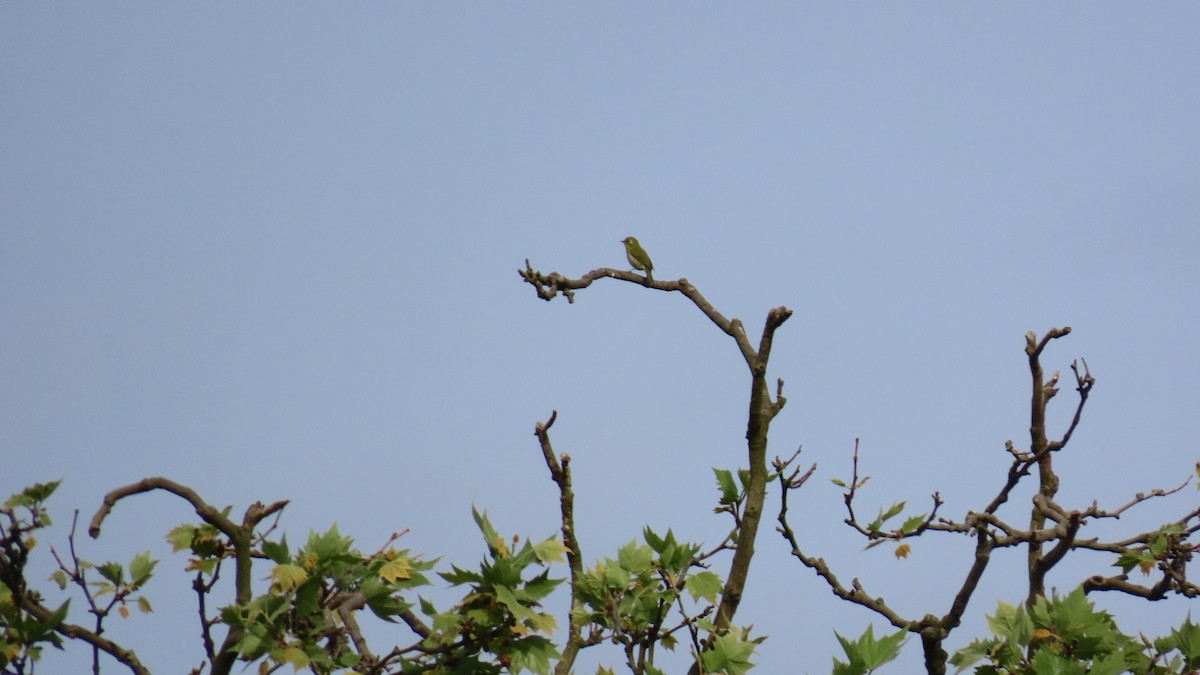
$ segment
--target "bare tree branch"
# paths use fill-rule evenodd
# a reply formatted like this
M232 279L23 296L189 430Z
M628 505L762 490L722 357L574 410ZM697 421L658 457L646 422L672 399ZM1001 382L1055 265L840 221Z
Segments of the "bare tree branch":
M102 505L93 517L88 532L94 538L99 536L102 524L117 502L127 497L155 490L162 490L178 496L191 504L200 518L228 536L234 551L235 567L235 603L245 604L253 597L251 571L254 530L259 522L282 509L289 503L286 499L266 506L260 503L253 504L246 509L241 526L236 524L203 499L193 489L163 477L152 477L112 490L104 496ZM230 672L238 655L233 647L242 639L244 632L240 627L231 626L213 661L212 672L216 675L224 675Z
M563 453L560 461L556 457L548 432L557 419L557 411L553 410L549 419L545 423L537 422L534 435L538 438L544 459L554 481L559 489L561 528L563 535L563 543L567 550L568 565L571 573L571 603L568 621L567 640L562 651L562 657L556 666L556 674L565 675L570 672L578 653L584 645L582 629L586 622L577 611L583 608L584 604L575 589L583 573L581 548L575 533L574 512L574 497L570 467L570 454Z
M114 642L78 625L65 623L56 628L56 632L67 637L80 640L108 654L124 665L133 673L140 675L150 675L150 671L143 666L134 652L119 645ZM53 618L54 612L27 595L23 609L40 621L49 621Z
M561 292L573 303L575 291L590 286L593 282L606 277L634 283L654 290L679 292L687 298L721 330L733 338L752 376L746 436L749 467L745 505L742 515L734 555L713 623L718 632L728 630L742 598L764 506L767 477L767 446L770 423L787 402L782 395L783 380L776 382L776 397L773 401L765 378L775 331L791 317L793 311L785 307L776 307L768 312L757 351L752 346L740 320L727 318L715 309L693 285L684 278L674 281L653 280L633 273L607 268L592 270L579 279L571 279L557 273L545 274L533 269L527 258L524 270L517 270L522 279L534 286L540 298L549 301ZM699 667L694 663L690 673L698 673Z

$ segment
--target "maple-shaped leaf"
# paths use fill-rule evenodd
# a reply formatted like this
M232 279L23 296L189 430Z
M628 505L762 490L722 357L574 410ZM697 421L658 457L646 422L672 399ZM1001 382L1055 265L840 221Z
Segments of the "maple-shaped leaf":
M411 578L412 568L411 562L407 558L401 557L388 562L381 567L378 573L380 577L389 583L395 583L398 580Z
M533 546L534 552L538 559L542 563L563 561L569 550L563 543L561 539L552 537Z
M685 588L690 594L693 600L703 599L710 603L715 604L723 586L721 579L718 575L710 571L705 571L689 576L685 582Z
M274 583L277 590L285 593L294 590L308 578L308 573L302 567L291 564L282 564L276 566L271 572L270 577Z

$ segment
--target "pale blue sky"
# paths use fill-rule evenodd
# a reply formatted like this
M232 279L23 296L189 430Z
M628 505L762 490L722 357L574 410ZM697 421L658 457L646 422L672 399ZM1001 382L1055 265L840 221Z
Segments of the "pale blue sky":
M1198 458L1196 260L1200 241L1200 4L1056 3L680 3L98 4L6 3L0 7L0 440L0 493L63 477L50 544L62 545L73 508L90 517L104 491L148 475L169 475L223 505L292 498L283 523L294 541L335 521L367 551L407 527L406 546L466 566L483 556L469 508L486 508L499 530L543 539L556 531L557 500L531 431L556 408L555 445L574 457L580 535L588 561L613 552L649 524L710 545L723 537L710 468L741 466L748 377L736 347L682 298L607 280L579 294L575 304L541 302L515 273L527 256L537 268L577 276L598 266L624 267L620 238L636 234L654 257L658 279L689 278L725 315L741 317L756 336L770 306L796 310L777 337L771 375L786 379L789 403L774 426L773 455L801 446L821 468L792 511L803 541L847 579L856 576L909 617L944 612L971 554L968 540L919 541L899 564L886 546L862 553L829 477L846 477L856 435L872 480L860 508L868 514L898 498L923 506L940 489L952 518L983 505L1003 481L1005 439L1027 440L1025 332L1069 324L1077 331L1047 350L1048 370L1084 356L1099 379L1080 431L1060 461L1065 505L1122 504L1136 492L1180 483ZM763 673L828 672L837 631L856 636L875 616L835 600L818 578L792 561L767 523L739 619L771 637L758 654ZM184 672L201 658L189 592L173 557L148 591L159 612L114 626L158 672ZM140 497L116 510L102 539L81 548L95 560L166 551L160 536L191 514L166 496ZM998 554L953 646L979 635L996 599L1021 599L1021 553ZM1181 602L1150 605L1107 600L1127 630L1160 631L1190 608ZM1192 488L1104 532L1129 534L1195 507ZM1050 582L1065 589L1111 562L1097 557L1066 566ZM620 663L616 652L595 651L581 673ZM915 642L893 672L913 672L921 658ZM1006 515L1020 524L1029 492L1015 498ZM1074 409L1068 388L1054 412L1058 424Z

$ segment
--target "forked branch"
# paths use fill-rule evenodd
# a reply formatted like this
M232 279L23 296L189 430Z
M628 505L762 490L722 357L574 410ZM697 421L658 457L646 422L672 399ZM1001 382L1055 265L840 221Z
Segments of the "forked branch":
M737 542L729 572L713 622L718 632L728 629L742 597L763 511L768 473L766 455L770 423L787 402L782 394L783 380L777 381L774 400L767 384L766 373L775 331L789 319L793 312L784 306L769 310L757 350L751 343L740 320L726 318L685 278L674 281L653 280L631 272L607 268L594 269L576 280L555 272L548 274L535 270L527 258L524 269L517 270L523 280L535 287L538 297L548 301L561 293L572 303L576 292L601 279L610 278L640 285L653 290L679 293L688 299L723 332L733 338L752 376L746 436L749 467L745 506L741 519ZM553 462L547 461L553 474ZM692 672L698 672L698 667L693 665Z

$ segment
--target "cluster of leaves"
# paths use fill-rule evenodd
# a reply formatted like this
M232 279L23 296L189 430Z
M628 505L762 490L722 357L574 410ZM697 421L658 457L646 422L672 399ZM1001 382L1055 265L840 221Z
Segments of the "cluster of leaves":
M1155 640L1123 634L1109 613L1097 609L1080 588L1063 597L1038 597L1030 608L1001 602L995 614L987 617L994 637L976 640L957 652L950 661L962 671L983 660L973 671L978 675L1116 675L1123 673L1138 675L1164 675L1195 672L1200 666L1200 627L1187 620L1169 635Z
M536 543L502 536L483 513L472 511L489 555L474 570L454 566L438 575L453 587L465 587L462 599L444 611L412 592L432 583L427 575L437 563L391 545L399 535L375 553L363 554L334 526L322 533L312 532L303 547L293 551L285 536L273 537L275 525L255 534L248 550L218 524L228 520L229 507L197 522L177 526L165 536L175 552L185 552L199 602L205 652L216 673L223 655L259 665L260 673L284 667L312 672L409 673L461 674L514 672L550 673L562 656L550 636L558 627L556 618L541 604L565 580L551 577L548 564L563 561L569 549L555 536ZM655 674L654 651L659 644L673 650L681 633L689 636L693 656L700 655L704 672L737 675L751 668L750 656L762 638L750 639L745 630L717 631L709 619L724 582L715 572L699 568L698 545L679 542L671 531L663 537L646 528L644 544L631 542L576 578L572 595L572 621L589 633L584 647L609 642L622 645L633 672ZM76 557L72 531L70 566L61 561L52 578L62 590L73 584L81 587L97 622L93 631L66 623L69 603L53 611L37 611L40 595L25 588L24 563L35 544L34 531L51 524L44 502L58 484L35 485L9 499L0 513L6 519L0 599L0 672L27 672L46 643L61 647L63 636L88 640L124 663L136 673L147 672L131 652L103 640L102 619L113 611L127 618L129 604L151 612L150 602L141 592L158 564L147 552L136 555L127 565L112 562L94 564ZM239 594L242 599L207 613L207 598L221 578L223 565L247 563L236 579L249 579L248 566L255 561L271 564L262 592ZM414 637L380 655L371 650L355 616L363 608L388 623L406 625ZM667 625L673 611L679 613L673 625Z
M0 672L27 672L40 659L46 643L62 650L62 636L85 639L98 651L103 649L136 670L141 667L134 656L102 637L106 620L115 612L125 619L129 616L131 603L144 613L152 612L151 602L139 591L151 579L156 564L146 552L135 555L127 565L111 561L99 564L77 557L73 543L67 556L50 547L57 566L49 577L62 591L71 586L78 588L92 618L93 626L90 630L67 623L70 599L53 609L43 605L41 593L28 587L25 572L29 554L39 544L35 532L51 525L52 521L45 503L58 487L60 481L34 484L11 496L0 509L2 536L0 546Z
M24 573L30 551L37 546L36 531L51 525L51 517L43 504L60 484L56 482L35 484L10 497L0 508L0 621L0 669L22 671L27 670L27 664L38 659L45 643L61 649L62 641L56 631L62 624L68 612L69 602L65 602L47 617L37 617L29 612L24 601L26 591Z
M876 518L866 525L867 535L872 538L865 548L872 548L888 540L885 536L898 541L913 534L917 533L922 525L928 522L928 516L924 513L906 518L900 527L886 533L883 526L887 521L903 513L907 502L901 501L892 504L886 511L881 508ZM906 558L911 549L909 543L899 543L894 553L896 558ZM840 484L840 481L834 480L834 484Z
M1156 567L1184 564L1191 560L1194 550L1193 546L1187 541L1188 529L1184 523L1178 522L1166 524L1150 535L1145 544L1123 550L1114 565L1121 568L1126 575L1136 567L1147 576ZM1197 463L1197 473L1200 477L1200 463ZM1200 488L1199 480L1196 488Z
M873 626L869 626L857 640L851 640L835 633L848 659L845 663L834 657L832 675L866 675L898 657L907 637L906 632L902 630L879 639L874 636Z
M974 640L950 659L960 672L972 668L975 675L1149 675L1172 675L1196 673L1200 666L1200 628L1189 619L1167 636L1152 640L1123 634L1107 612L1097 609L1080 588L1063 597L1039 597L1030 608L1001 601L996 612L987 618L994 637ZM902 630L877 640L870 625L856 641L837 635L848 661L834 660L833 675L867 675L896 658L907 639L906 632Z
M339 534L336 524L324 533L311 532L304 547L291 554L286 538L262 542L261 553L275 565L269 574L270 584L266 592L245 603L226 606L220 610L220 622L239 629L243 637L232 646L243 660L253 662L264 658L268 664L289 664L295 669L309 668L319 673L357 666L363 655L349 648L344 630L345 614L340 610L363 604L378 616L387 620L412 606L401 596L404 591L429 583L421 574L433 565L410 555L408 551L389 548L369 556L352 548L352 540ZM208 545L216 540L210 528L181 525L167 535L176 551L190 549L193 553L213 551L193 559L190 567L215 574L217 555L226 555L229 547Z
M353 668L360 672L485 673L527 669L544 674L556 652L544 634L555 629L555 617L539 609L539 602L562 581L550 578L546 569L527 581L524 577L529 567L563 559L563 546L555 537L536 544L528 542L515 554L482 513L474 515L488 545L489 557L476 573L455 567L440 576L454 586L469 585L467 596L451 609L440 613L428 599L410 600L405 594L431 582L425 574L438 563L389 546L367 556L354 548L352 539L340 534L336 525L323 533L311 532L305 545L292 554L285 538L261 541L261 554L273 563L268 590L247 602L226 606L220 611L219 622L237 630L241 636L232 646L242 661L261 662L268 669L283 665L325 674ZM175 550L190 550L193 556L189 564L209 586L216 580L222 559L231 555L232 547L213 526L180 525L167 536ZM381 655L372 654L353 614L364 607L386 622L407 624L416 635L416 642ZM417 605L429 621L429 626L412 612Z
M582 575L575 586L580 606L573 611L577 617L592 628L590 644L608 640L623 647L631 672L655 675L663 672L653 665L657 645L673 651L678 645L677 634L682 631L689 637L693 655L700 653L705 672L741 673L752 667L749 658L757 643L738 630L720 636L708 617L721 591L722 579L708 569L693 573L700 545L679 542L670 530L662 537L649 528L644 528L644 545L631 541L619 549L616 559L606 558ZM701 635L715 636L710 649L701 650ZM667 626L673 608L678 610L678 624ZM707 606L690 608L685 603L685 597L690 597L691 603L706 602Z
M547 673L558 654L553 644L546 636L558 628L555 617L541 609L541 603L563 580L550 578L548 568L527 580L523 577L530 567L564 560L565 548L558 538L549 538L535 545L527 539L519 551L511 551L505 538L496 531L485 515L473 510L475 520L488 546L489 560L482 563L478 572L452 567L452 571L439 575L454 586L467 585L470 590L463 600L448 611L438 612L429 601L422 601L422 611L433 618L433 630L423 644L431 652L422 669L411 672L456 673L494 673L506 668L518 673L525 669L538 673Z
M686 637L692 673L740 675L750 669L759 639L732 623L746 586L769 482L780 482L779 531L796 559L823 579L835 596L877 613L900 632L877 639L870 627L855 641L838 636L848 661L834 660L834 675L867 675L897 657L908 634L920 634L927 673L942 675L950 664L984 675L1034 675L1131 672L1140 675L1194 672L1200 660L1200 630L1189 622L1155 642L1122 634L1110 617L1087 602L1087 591L1116 591L1156 601L1169 593L1200 597L1200 587L1186 579L1194 548L1188 537L1200 529L1200 507L1164 527L1111 542L1080 538L1080 529L1091 520L1119 518L1126 509L1184 488L1143 493L1117 509L1063 507L1056 501L1060 479L1053 467L1055 454L1067 447L1095 381L1085 364L1071 363L1079 399L1072 422L1053 440L1045 427L1047 403L1058 393L1059 372L1046 379L1039 357L1047 344L1070 333L1069 326L1025 337L1033 389L1029 448L1006 443L1011 462L1005 482L989 503L959 521L937 516L942 500L935 491L928 513L906 516L907 502L896 502L868 522L855 513L855 496L870 478L860 477L857 440L850 481L833 480L845 490L846 524L868 540L867 548L895 540L898 559L909 554L908 541L929 531L968 535L975 541L974 560L947 612L906 618L854 578L844 585L824 560L806 552L787 518L789 492L800 489L816 470L790 466L799 455L767 465L769 425L786 403L781 379L772 392L765 377L774 333L793 314L786 306L771 309L756 349L739 319L726 319L688 281L658 281L616 270L598 269L579 279L537 273L528 262L521 274L546 301L608 276L683 295L735 341L752 375L746 438L749 469L715 469L720 496L716 510L734 520L728 536L710 552L650 530L587 570L575 535L569 454L555 455L548 433L557 413L535 431L559 494L563 537L534 542L502 537L483 514L473 512L489 553L476 570L453 567L439 576L453 587L465 587L463 598L444 612L411 592L430 583L426 575L437 563L392 547L398 534L374 554L362 554L334 526L295 552L263 520L282 511L288 502L250 505L240 523L204 501L194 490L165 478L149 478L109 492L87 531L95 538L113 505L133 494L162 489L191 503L202 522L178 527L167 537L177 551L189 550L206 657L214 675L227 675L239 659L266 674L284 667L318 673L352 671L363 674L570 673L579 650L606 642L620 646L632 674L658 675L656 648L675 650ZM86 628L67 623L67 604L51 610L26 584L25 569L36 531L50 523L42 504L58 483L33 486L5 503L0 518L0 664L5 672L24 673L46 643L61 647L63 636L91 644L95 671L104 652L138 675L148 674L133 652L104 639L103 621L114 611L126 617L131 603L148 613L150 605L141 592L156 566L147 553L137 555L127 564L93 564L76 557L72 527L69 558L54 553L58 586L80 588L95 626ZM1025 607L1003 605L992 619L993 638L975 641L950 658L943 644L960 621L996 549L1027 547L1029 588ZM1093 575L1067 598L1046 598L1046 576L1069 552L1080 548L1117 554L1121 575ZM550 578L548 564L565 558L569 567L571 611L562 650L550 639L558 623L541 605L565 580ZM385 653L372 650L357 621L365 608L384 621L408 628ZM1002 520L1000 510L1026 476L1036 476L1037 490L1026 528ZM233 567L234 602L211 613L206 605L226 563ZM732 550L727 581L707 569L709 557ZM267 587L256 594L252 567L264 559L272 565ZM1128 581L1133 568L1162 577L1152 586Z

